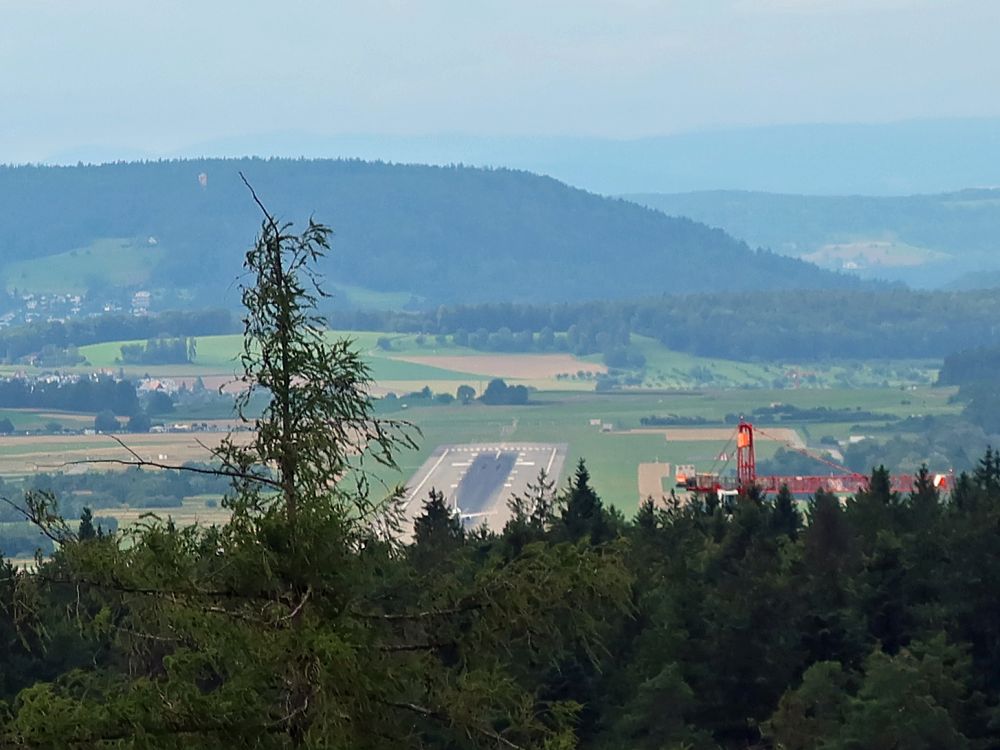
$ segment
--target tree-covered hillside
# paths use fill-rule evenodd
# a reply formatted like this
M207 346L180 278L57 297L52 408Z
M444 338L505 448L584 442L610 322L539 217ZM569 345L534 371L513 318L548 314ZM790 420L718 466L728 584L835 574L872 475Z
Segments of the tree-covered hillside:
M734 191L710 191L670 194L636 194L628 198L671 215L685 216L722 229L754 245L795 257L811 256L831 266L854 262L864 272L878 276L902 279L928 286L944 285L974 271L979 278L984 269L1000 270L1000 189L980 189L933 195L917 195L893 197L851 196L816 196Z
M404 291L430 303L506 300L541 301L631 297L673 291L844 288L855 281L776 254L754 251L720 231L617 200L586 193L550 179L518 171L400 165L354 161L245 159L176 161L68 167L0 167L0 193L6 209L0 217L0 264L11 265L85 247L102 238L132 238L138 254L150 247L151 286L225 289L237 275L246 241L245 228L254 218L254 208L238 175L242 170L279 217L301 221L313 213L327 217L337 232L332 257L324 268L337 282L382 291ZM7 274L7 287L17 286L17 274Z

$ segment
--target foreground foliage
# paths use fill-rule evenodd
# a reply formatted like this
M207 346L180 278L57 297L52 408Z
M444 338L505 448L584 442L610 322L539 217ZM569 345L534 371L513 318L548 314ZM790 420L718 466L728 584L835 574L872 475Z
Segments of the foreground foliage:
M223 527L179 527L152 517L122 534L103 534L88 511L75 533L62 519L52 493L29 490L18 508L59 547L30 573L5 565L0 580L0 745L25 748L574 748L976 748L1000 743L1000 602L993 588L1000 571L1000 456L989 451L973 476L963 475L945 503L923 470L907 497L890 492L887 473L874 471L869 488L844 503L822 492L810 500L806 523L787 491L768 503L754 493L725 505L713 499L658 508L647 502L628 523L596 494L583 461L559 493L545 477L511 504L512 518L501 531L467 530L439 492L431 492L407 545L400 544L399 490L387 489L383 498L367 483L366 461L393 464L395 451L415 440L407 425L374 417L367 368L348 342L328 343L314 309L321 292L310 270L326 249L330 230L316 223L297 236L265 211L260 238L246 258L244 370L248 389L238 403L256 438L249 444L225 441L211 475L232 481L225 503L232 517ZM259 418L244 414L256 390L269 401Z
M393 465L396 449L413 445L413 432L405 424L374 418L367 367L348 341L328 342L314 306L323 293L312 270L327 249L330 230L311 221L303 234L294 234L265 210L260 238L246 256L244 376L247 388L237 400L240 417L254 427L251 444L227 438L216 452L219 468L206 471L233 482L224 502L232 517L223 527L185 527L153 518L121 535L98 534L89 515L74 534L59 515L53 494L28 491L19 510L60 547L31 574L8 569L3 593L5 638L2 743L13 747L409 747L422 743L518 746L572 745L577 703L541 694L539 677L557 659L579 654L596 663L604 624L598 613L625 610L629 576L618 548L587 549L539 541L512 555L485 552L439 569L433 555L414 558L398 544L399 490L379 498L367 484L367 461ZM260 417L246 416L257 392L268 400ZM149 465L135 452L136 466Z
M885 473L874 472L870 489L843 503L823 492L810 500L805 518L786 494L768 503L752 496L731 504L645 505L627 523L594 493L582 464L561 493L545 482L512 503L513 517L501 532L468 531L453 517L440 493L432 493L417 521L412 545L399 547L369 532L331 503L302 500L290 525L287 505L277 503L257 515L238 511L222 529L179 529L159 523L123 539L97 536L69 541L34 574L7 570L3 590L4 742L23 747L65 747L81 744L132 747L590 747L971 748L996 746L1000 677L1000 604L992 584L1000 573L1000 459L991 451L945 502L923 475L906 497L889 492Z

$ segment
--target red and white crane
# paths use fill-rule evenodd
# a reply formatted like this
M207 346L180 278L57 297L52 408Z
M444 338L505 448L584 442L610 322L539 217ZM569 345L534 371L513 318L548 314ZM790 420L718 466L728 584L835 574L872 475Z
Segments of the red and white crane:
M824 458L794 447L790 448L826 465L836 472L825 475L803 475L797 476L757 475L754 442L755 431L765 435L765 431L757 429L749 422L741 419L736 430L736 479L723 476L719 473L695 473L690 476L685 476L682 485L691 492L732 495L744 493L755 486L763 493L777 493L783 485L794 495L815 494L820 489L838 494L854 493L867 487L870 477L850 470ZM896 492L906 493L913 490L914 476L909 474L893 474L889 476L891 489ZM942 491L951 486L951 474L933 474L932 478L935 486Z

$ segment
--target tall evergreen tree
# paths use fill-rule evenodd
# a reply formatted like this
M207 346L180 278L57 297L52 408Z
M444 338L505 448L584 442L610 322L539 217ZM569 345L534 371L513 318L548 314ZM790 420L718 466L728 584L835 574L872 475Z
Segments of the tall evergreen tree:
M77 539L82 542L97 538L97 533L93 521L93 515L90 507L84 507L82 511L81 517L77 533Z
M240 416L252 429L249 440L227 439L218 451L219 473L235 483L223 502L232 518L219 528L148 522L122 534L75 544L50 499L42 494L25 498L31 518L62 545L56 557L19 582L18 600L27 611L42 611L45 601L66 601L58 610L71 626L84 628L98 639L89 666L68 679L41 681L20 693L15 709L0 716L3 745L17 747L182 747L186 749L326 747L399 748L428 745L472 747L571 746L577 707L563 700L538 700L538 666L575 655L595 661L610 612L622 610L630 580L616 552L552 544L511 560L488 554L461 576L437 575L441 585L414 585L405 556L397 554L398 492L385 499L371 496L364 469L372 459L392 466L396 449L413 443L401 425L374 418L367 366L348 340L330 341L314 309L319 294L311 266L326 251L329 229L313 222L298 236L265 212L260 238L248 253L243 368L247 391L239 398ZM267 399L259 416L247 409L255 392ZM453 524L434 526L457 544L461 539ZM101 606L87 607L90 593Z
M802 517L794 498L786 485L782 485L771 507L770 525L774 533L785 536L793 540L797 538L802 524Z
M941 510L941 500L940 493L934 483L934 479L925 463L919 469L914 479L913 489L910 493L907 501L909 520L908 524L911 529L926 529L933 524Z
M891 489L890 474L883 465L873 469L867 487L860 488L846 503L847 517L853 526L865 553L870 553L880 531L897 530L902 517L903 502L899 494Z
M461 543L464 537L464 530L461 520L453 508L448 505L442 492L432 488L429 493L428 500L424 503L423 512L416 519L414 523L414 541L419 546L455 546Z
M442 492L432 488L420 514L414 521L413 544L410 551L415 565L421 572L446 565L456 551L461 548L466 536L462 521L453 508L449 506Z
M564 529L568 537L574 541L586 538L594 545L608 541L614 536L609 518L602 501L590 484L590 475L584 460L580 459L564 496L561 518Z
M502 533L502 540L512 555L518 554L530 543L542 541L553 525L555 500L554 492L555 484L542 469L535 481L529 483L524 494L513 496L508 503L510 514Z

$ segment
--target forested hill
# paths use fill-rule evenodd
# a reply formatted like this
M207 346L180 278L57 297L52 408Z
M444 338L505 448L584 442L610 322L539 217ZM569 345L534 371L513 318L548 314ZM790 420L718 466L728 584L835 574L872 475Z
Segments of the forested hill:
M980 289L1000 284L1000 189L972 189L949 193L892 197L795 195L739 191L709 191L671 194L636 194L628 197L636 202L671 214L684 216L721 228L752 244L835 268L849 262L862 273L899 279L925 286L949 285ZM992 275L983 276L985 269L994 270Z
M632 297L674 291L846 288L858 282L791 258L755 251L724 233L687 219L673 218L626 201L596 196L548 178L511 170L401 165L355 161L242 159L173 161L66 167L0 167L0 195L6 208L0 215L0 264L6 264L8 289L26 276L22 262L91 246L103 237L134 240L136 253L149 252L148 279L139 279L141 287L226 288L235 277L261 215L238 176L242 170L273 214L303 224L311 215L336 231L333 256L325 268L337 282L380 291L404 291L426 302L543 301ZM99 257L87 273L100 274Z

